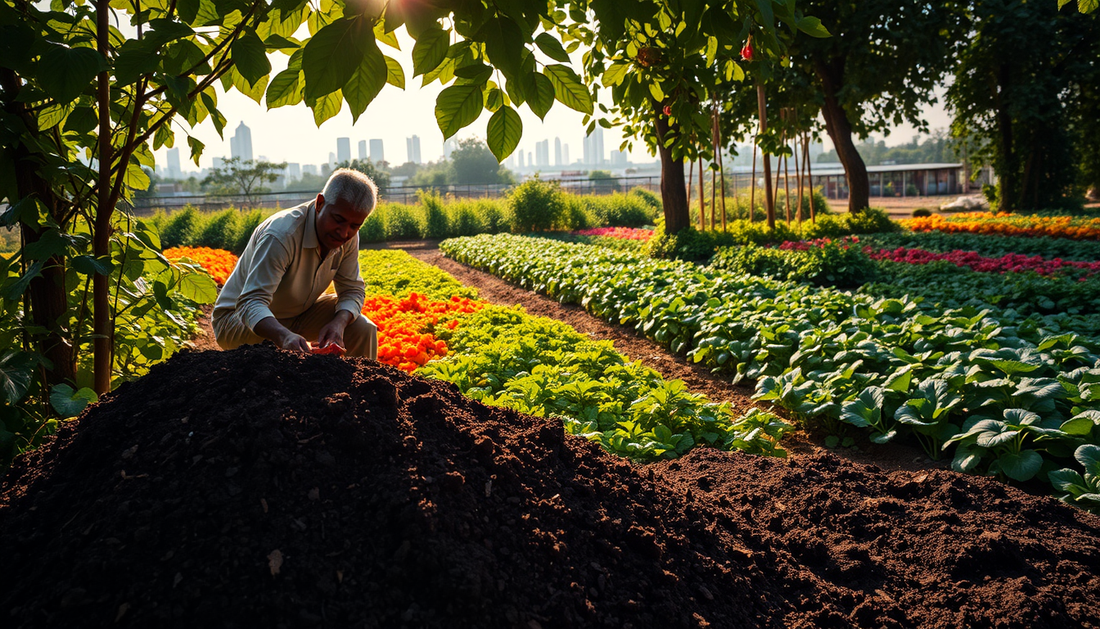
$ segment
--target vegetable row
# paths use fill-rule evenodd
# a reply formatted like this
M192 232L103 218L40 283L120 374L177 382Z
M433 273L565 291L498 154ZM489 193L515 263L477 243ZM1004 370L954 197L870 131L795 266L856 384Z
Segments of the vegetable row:
M1100 443L1100 343L1072 333L1051 334L1040 319L1025 319L1010 311L946 309L911 298L883 298L708 269L680 262L647 259L639 255L580 245L502 235L447 240L440 247L448 256L564 302L580 303L600 318L634 327L641 333L737 381L756 380L756 399L773 402L840 433L846 425L866 430L869 438L881 444L901 437L919 442L934 459L950 453L954 469L1026 481L1035 478L1053 483L1069 501L1088 506L1087 491L1076 496L1058 481L1076 471L1084 483L1089 472L1074 455L1087 445Z

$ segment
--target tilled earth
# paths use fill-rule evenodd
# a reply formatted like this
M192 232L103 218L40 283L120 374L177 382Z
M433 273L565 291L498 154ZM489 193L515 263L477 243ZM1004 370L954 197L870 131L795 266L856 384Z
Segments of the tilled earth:
M891 472L821 454L786 461L699 448L676 462L634 465L564 433L560 423L484 406L460 395L450 384L426 381L367 360L298 355L259 345L237 350L181 353L136 382L123 386L62 429L56 440L18 461L0 492L0 529L5 533L4 569L0 571L0 625L15 627L603 627L1097 627L1100 604L1100 518L989 480L940 470Z

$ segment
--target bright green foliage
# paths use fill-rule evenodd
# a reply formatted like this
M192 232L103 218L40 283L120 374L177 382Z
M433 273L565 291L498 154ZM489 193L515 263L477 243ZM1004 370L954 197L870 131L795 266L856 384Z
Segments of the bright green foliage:
M461 326L448 342L450 353L444 360L431 361L416 373L454 382L464 394L488 404L503 406L534 415L561 417L567 431L595 441L611 452L638 460L673 459L699 444L777 456L786 455L776 442L791 427L771 414L754 411L739 419L732 415L729 404L711 404L701 395L690 393L682 381L665 381L657 372L617 353L610 341L594 341L556 320L527 315L522 309L491 306L463 318Z
M1084 468L1084 473L1071 469L1065 468L1050 472L1049 476L1056 489L1064 493L1059 498L1068 503L1076 505L1096 513L1100 513L1100 446L1088 444L1079 447L1075 453L1074 457L1079 465Z
M973 251L985 257L999 257L1012 253L1077 261L1100 261L1100 242L1046 237L1015 237L968 234L946 234L937 231L921 232L876 233L860 236L860 244L878 249L912 248L944 253L955 251Z
M360 274L363 278L367 295L391 295L398 298L405 298L413 291L434 300L448 300L453 296L476 299L478 290L464 286L448 274L436 267L420 262L402 250L364 250L359 253Z
M843 240L823 243L817 243L804 249L783 250L772 247L763 247L750 243L738 247L720 248L710 263L713 268L782 280L789 280L823 286L842 288L856 287L874 279L877 266L856 242L850 245Z
M885 299L704 269L686 263L647 259L634 254L579 245L498 235L444 241L440 246L448 256L564 302L579 303L596 316L627 326L737 381L756 380L756 399L780 405L837 431L845 424L869 428L876 439L913 438L938 456L940 445L971 428L963 423L974 415L1003 419L1010 409L1022 409L1060 425L1090 411L1100 411L1100 339L1069 333L1054 335L1046 325L1061 320L1056 316L1026 319L1011 310L946 309L907 298ZM1100 443L1100 431L1081 431L1080 420L1057 433L1044 433L1043 458L1057 464L1083 442ZM1000 453L989 451L967 469L1014 478L1028 469L1028 461L1015 456L1000 462ZM876 386L881 395L859 397Z
M198 329L195 321L201 305L213 303L217 289L210 276L194 265L169 263L160 253L161 244L155 229L139 221L133 224L119 221L111 241L113 262L95 259L86 254L72 256L65 272L65 283L73 289L83 287L93 273L103 273L111 278L113 308L116 314L115 347L112 365L112 380L116 384L142 376L154 364L168 358L186 344ZM16 454L36 446L57 429L57 419L74 417L97 396L91 388L92 378L91 353L80 353L75 382L58 384L47 388L36 376L44 360L39 354L22 348L22 335L35 332L34 325L23 314L21 297L29 276L36 274L57 248L78 252L87 245L87 232L78 232L61 240L41 241L10 257L0 257L0 295L2 302L0 318L0 392L0 470L4 470ZM90 305L83 290L69 290L67 304L71 317L73 343L88 343L92 334Z
M509 202L512 211L513 231L520 233L549 230L562 227L563 220L567 217L564 197L557 183L547 182L534 178L516 187L509 196Z
M650 255L656 258L672 258L691 261L705 261L711 259L720 247L752 243L759 245L824 238L836 238L858 234L899 231L900 227L890 219L884 211L872 208L860 213L828 214L817 217L816 222L803 221L801 225L793 222L789 227L784 223L777 223L775 229L768 229L766 223L740 220L728 222L726 231L697 231L691 227L673 235L664 234L663 222L658 221L656 231L647 249Z

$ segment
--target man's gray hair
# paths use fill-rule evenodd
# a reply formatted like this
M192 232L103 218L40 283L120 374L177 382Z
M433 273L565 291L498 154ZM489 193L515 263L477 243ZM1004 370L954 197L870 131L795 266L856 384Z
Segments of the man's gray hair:
M322 192L326 203L334 203L342 200L356 209L365 210L368 215L374 210L377 202L378 192L377 187L370 177L356 170L345 168L341 168L333 172L326 183Z

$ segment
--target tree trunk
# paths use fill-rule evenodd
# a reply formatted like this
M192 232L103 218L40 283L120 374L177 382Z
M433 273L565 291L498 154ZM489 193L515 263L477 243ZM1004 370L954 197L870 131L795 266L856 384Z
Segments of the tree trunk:
M26 293L30 306L30 321L47 331L36 338L37 350L51 363L46 372L46 387L67 381L74 382L76 374L73 346L64 333L68 308L64 279L65 275L65 261L63 256L54 256L45 261L40 275L31 280ZM55 196L47 181L41 178L38 170L39 164L26 145L37 141L37 124L17 98L22 86L14 71L0 68L0 85L3 111L24 123L23 131L32 137L29 142L17 144L13 150L14 175L20 199L34 198L41 202L55 219L60 218L63 202ZM25 246L37 242L45 235L47 228L34 221L20 219L20 226ZM14 204L19 199L8 199Z
M771 182L770 159L761 146L761 155L763 159L763 170L765 185L765 202L767 222L769 230L775 230L775 208ZM757 83L758 107L758 111L761 135L767 131L767 122L765 93L763 83Z
M866 166L853 141L851 124L837 97L843 78L843 59L833 60L828 64L819 56L814 56L815 72L821 85L824 101L822 112L826 125L826 129L836 148L838 156L844 167L849 189L849 212L858 213L869 207L870 188Z
M664 140L670 130L669 121L664 117L660 103L655 103L655 126L659 142L659 153L661 161L661 192L666 234L674 234L690 226L690 218L683 164L683 159L674 159L671 148L664 146Z
M1017 166L1018 158L1015 152L1012 116L1008 109L1008 102L1011 98L1002 98L1002 94L1009 94L1011 87L1011 73L1006 63L998 69L998 79L993 85L996 113L1001 140L1001 163L997 173L999 180L997 206L998 211L1005 212L1012 212L1018 205L1016 195L1018 186L1017 179Z
M108 72L99 73L98 82L99 135L98 160L99 164L98 199L94 221L93 244L93 255L98 259L110 256L110 236L112 207L110 170L112 161L110 119L109 80ZM113 332L111 328L112 319L109 297L110 277L97 273L93 277L93 365L94 387L97 394L102 395L111 391ZM97 0L97 36L99 52L107 58L109 43L109 9L107 0ZM120 168L125 169L125 163Z

